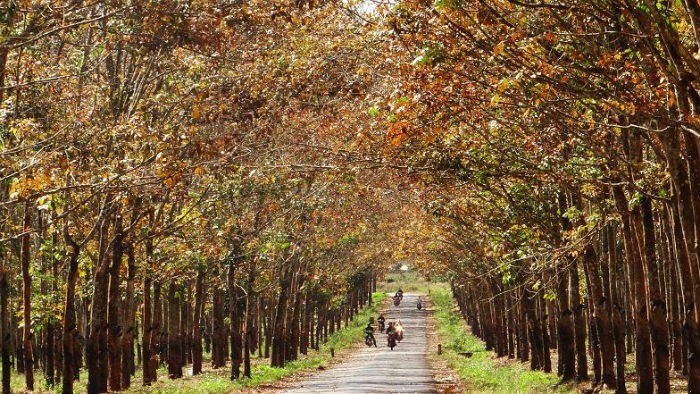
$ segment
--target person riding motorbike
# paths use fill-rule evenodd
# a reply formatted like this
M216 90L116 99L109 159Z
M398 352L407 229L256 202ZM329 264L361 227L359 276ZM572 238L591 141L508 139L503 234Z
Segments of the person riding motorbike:
M376 347L377 347L376 340L373 334L374 333L374 329L370 322L368 323L364 330L365 332L365 343L369 346L373 345L372 344Z
M384 332L385 328L385 318L382 313L377 319L378 324L378 328L380 332Z
M392 351L396 344L396 335L393 322L389 322L388 326L386 330L387 336L387 344L390 348Z
M422 309L422 301L421 297L419 297L417 303L417 309L420 310Z

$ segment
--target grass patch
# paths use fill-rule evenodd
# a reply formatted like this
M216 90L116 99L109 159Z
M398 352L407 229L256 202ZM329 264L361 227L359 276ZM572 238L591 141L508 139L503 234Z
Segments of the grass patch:
M575 385L558 385L558 377L554 374L549 374L538 371L530 371L528 365L515 361L506 361L502 359L496 359L493 352L485 350L485 345L477 338L467 333L468 328L455 309L455 305L448 287L444 285L438 285L432 284L431 298L439 337L443 347L443 352L441 356L447 363L449 367L457 371L466 384L468 393L573 393L577 392ZM472 356L468 357L458 354L464 352L471 352Z

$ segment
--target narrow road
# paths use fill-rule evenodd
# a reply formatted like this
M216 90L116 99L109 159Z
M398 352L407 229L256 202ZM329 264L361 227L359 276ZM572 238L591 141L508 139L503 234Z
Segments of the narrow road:
M387 345L386 335L376 333L377 347L364 347L341 364L312 376L286 392L287 394L318 393L397 393L405 394L416 393L437 393L432 374L426 355L426 309L418 311L416 305L419 294L405 294L399 308L392 305L383 311L387 322L400 320L404 330L404 338L392 351Z

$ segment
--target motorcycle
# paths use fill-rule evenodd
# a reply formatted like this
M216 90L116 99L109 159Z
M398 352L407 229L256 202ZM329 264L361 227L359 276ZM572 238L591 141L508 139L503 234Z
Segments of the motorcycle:
M396 345L396 340L394 334L395 333L389 333L388 336L388 345L393 352L393 349Z
M365 337L365 344L369 347L371 347L373 344L376 348L376 342L373 336L369 334L368 333Z
M379 320L381 321L378 321L378 331L380 332L384 332L385 330L385 325L383 320Z

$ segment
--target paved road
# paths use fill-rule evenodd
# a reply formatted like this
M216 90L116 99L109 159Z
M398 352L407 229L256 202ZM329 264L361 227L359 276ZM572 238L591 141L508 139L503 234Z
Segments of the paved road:
M404 338L392 351L386 345L386 335L376 335L378 347L364 347L341 364L310 377L296 387L285 392L289 394L314 393L399 393L403 394L420 393L437 393L434 383L432 373L426 358L426 327L425 310L418 311L416 307L418 295L405 293L399 308L392 306L384 311L387 322L400 320L404 329Z

